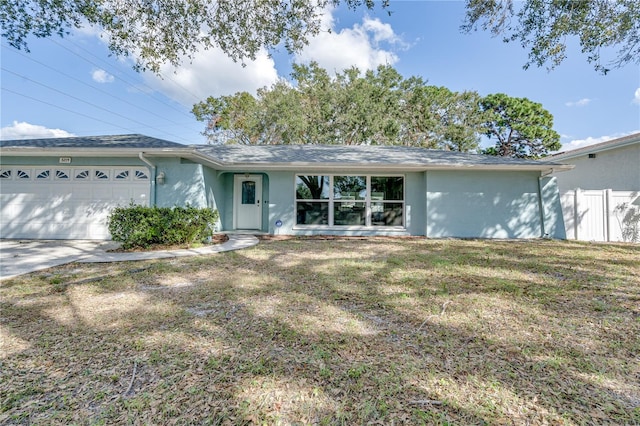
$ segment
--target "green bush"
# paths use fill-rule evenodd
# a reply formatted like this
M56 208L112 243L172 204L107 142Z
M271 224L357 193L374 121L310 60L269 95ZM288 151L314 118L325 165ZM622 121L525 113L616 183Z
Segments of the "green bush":
M137 247L147 248L154 244L165 244L170 245L185 244L189 245L204 240L212 235L214 225L218 218L218 211L206 208L197 208L189 206L183 207L149 207L133 204L126 207L117 207L110 214L108 224L109 231L113 240L122 243L122 247L126 249Z

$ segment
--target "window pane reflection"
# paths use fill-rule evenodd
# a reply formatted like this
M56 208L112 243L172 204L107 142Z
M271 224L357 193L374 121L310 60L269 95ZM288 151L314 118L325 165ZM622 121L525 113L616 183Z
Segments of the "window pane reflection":
M334 199L363 200L366 198L366 178L363 176L334 176Z
M328 225L328 221L329 211L328 202L297 202L296 210L297 224L312 225Z
M334 205L334 225L357 225L362 226L366 225L366 214L365 203L361 202L336 202Z
M329 176L318 176L310 175L308 176L296 176L296 198L299 199L328 200L330 192L329 181Z
M371 191L372 193L371 200L403 200L403 177L381 177L375 176L371 178Z
M371 224L374 226L403 226L403 203L389 203L371 202Z

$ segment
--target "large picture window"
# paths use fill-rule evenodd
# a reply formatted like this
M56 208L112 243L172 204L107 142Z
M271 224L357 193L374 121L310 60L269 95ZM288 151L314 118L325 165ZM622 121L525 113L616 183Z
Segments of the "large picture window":
M329 176L296 176L296 223L302 225L329 225L329 197L331 188Z
M307 225L377 227L383 226L390 227L404 227L404 176L333 175L297 175L296 180L296 225Z

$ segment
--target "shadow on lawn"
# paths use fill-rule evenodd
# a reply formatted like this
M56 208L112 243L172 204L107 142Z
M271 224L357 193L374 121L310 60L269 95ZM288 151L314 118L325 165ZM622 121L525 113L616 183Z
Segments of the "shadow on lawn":
M3 328L26 346L3 359L3 410L17 422L88 420L109 423L154 423L161 422L229 424L270 423L438 423L473 424L514 422L640 422L640 396L632 384L638 367L633 365L634 336L627 333L639 324L619 298L638 301L636 265L610 259L580 258L586 247L576 247L576 260L553 256L554 248L575 249L555 242L493 243L418 240L393 247L375 240L363 242L317 242L322 248L311 264L305 252L309 242L267 243L255 250L167 263L157 262L142 270L121 269L108 277L111 287L101 287L102 281L75 283L72 279L57 292L41 293L29 304L19 298L2 302ZM621 371L629 374L628 383L619 383ZM613 283L618 295L612 296L607 283ZM485 267L494 271L490 277L481 274Z

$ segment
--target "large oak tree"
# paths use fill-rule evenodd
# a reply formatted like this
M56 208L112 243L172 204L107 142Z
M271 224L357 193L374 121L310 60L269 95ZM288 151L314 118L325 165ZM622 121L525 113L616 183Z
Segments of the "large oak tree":
M219 47L233 60L255 59L257 53L264 48L268 49L281 45L291 52L300 50L310 38L321 30L321 18L324 7L346 4L351 10L361 7L374 8L374 0L293 0L289 1L257 0L223 0L219 1L203 0L0 0L0 21L3 36L12 47L28 49L28 36L47 37L55 35L63 36L75 28L79 28L87 24L99 28L108 42L109 48L116 55L135 56L138 69L149 69L156 72L163 63L179 65L183 57L192 58L199 50Z
M431 86L420 77L403 78L392 66L381 66L376 70L362 73L356 68L347 69L333 77L315 63L307 65L293 64L292 82L282 80L259 90L256 97L244 92L229 96L211 97L195 105L192 111L197 119L206 123L204 134L211 143L280 144L401 145L466 152L478 150L481 134L495 142L495 146L483 151L487 154L521 158L538 158L560 148L559 135L553 128L553 115L540 104L525 98L517 98L502 94L492 94L482 98L476 91L454 92L444 87Z
M551 69L560 64L567 56L567 40L576 38L580 45L582 52L587 54L587 59L596 69L606 74L611 68L620 67L630 63L640 64L640 1L636 0L527 0L516 2L512 0L466 0L467 11L466 20L462 28L468 32L478 28L489 31L495 35L502 35L505 42L518 42L529 51L529 59L524 68L531 65L542 66L546 65ZM619 50L611 59L603 63L602 53L610 48Z
M184 57L191 58L198 50L218 47L235 60L253 59L262 48L269 49L282 45L290 52L299 51L311 37L321 31L321 16L324 8L343 4L352 9L381 7L393 12L393 2L368 0L251 0L229 1L191 0L0 0L0 22L3 36L12 47L27 49L28 36L44 37L63 36L73 29L88 24L101 30L112 52L118 55L134 55L139 69L149 69L157 72L163 63L178 65ZM578 38L582 49L599 70L606 72L610 67L640 62L640 2L635 0L525 0L514 4L513 0L466 0L467 13L463 28L467 31L479 28L504 36L505 41L518 41L530 51L528 65L559 64L566 57L566 39L574 36ZM610 47L619 49L611 64L602 64L601 51Z

